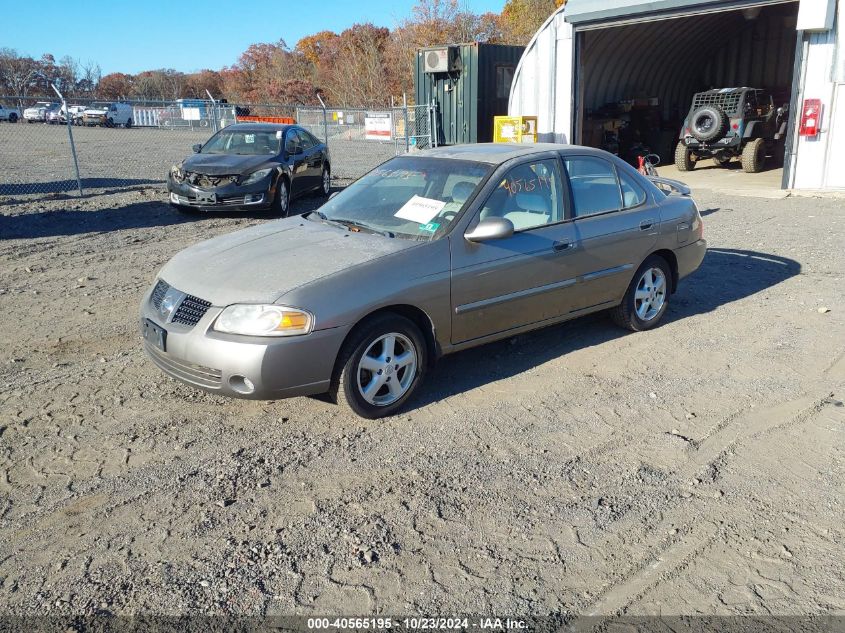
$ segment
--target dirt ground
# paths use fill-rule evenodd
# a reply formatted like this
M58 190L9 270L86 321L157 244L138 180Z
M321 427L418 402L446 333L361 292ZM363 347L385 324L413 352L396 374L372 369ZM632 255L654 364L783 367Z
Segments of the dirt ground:
M164 377L143 355L136 325L137 304L161 265L187 244L266 220L259 218L179 216L164 204L161 190L141 189L82 200L66 199L0 206L0 611L9 614L180 613L296 614L807 614L845 611L843 495L845 488L845 202L814 198L755 199L696 191L711 249L699 271L681 284L662 326L648 333L626 334L600 315L444 358L402 416L367 422L320 400L303 398L274 402L235 401L207 395ZM304 200L295 209L314 208L316 200Z

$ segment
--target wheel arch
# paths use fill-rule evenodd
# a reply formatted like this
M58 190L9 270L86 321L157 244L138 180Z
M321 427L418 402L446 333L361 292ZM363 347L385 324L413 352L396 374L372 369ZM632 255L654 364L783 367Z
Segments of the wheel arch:
M339 349L342 350L354 333L370 320L382 314L395 314L408 319L418 327L425 340L429 366L433 364L441 354L441 350L436 338L434 323L429 315L419 307L409 304L393 304L378 308L368 313L359 319L346 335Z
M656 255L662 257L669 265L672 278L670 287L670 291L673 295L677 290L679 273L677 257L673 251L669 249L661 249L651 253L649 257Z

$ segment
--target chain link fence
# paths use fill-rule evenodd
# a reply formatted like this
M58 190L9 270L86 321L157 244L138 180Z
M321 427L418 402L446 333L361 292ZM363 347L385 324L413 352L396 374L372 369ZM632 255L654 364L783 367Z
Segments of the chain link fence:
M433 133L433 106L406 106L381 109L300 107L280 104L236 104L188 99L171 102L140 101L115 103L91 101L40 101L15 97L0 97L0 204L52 195L91 195L107 191L163 184L170 167L190 155L193 144L204 143L218 130L239 121L295 122L328 144L334 177L343 180L356 179L394 155L437 145Z

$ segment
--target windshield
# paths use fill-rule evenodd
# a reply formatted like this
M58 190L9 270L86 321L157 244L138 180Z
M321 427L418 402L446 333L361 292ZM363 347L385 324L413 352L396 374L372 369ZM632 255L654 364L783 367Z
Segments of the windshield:
M493 169L491 165L469 161L430 157L404 156L390 160L347 187L321 207L311 218L341 223L353 230L368 230L406 239L431 240L444 234L472 195Z
M275 131L265 132L248 132L244 131L236 132L221 131L210 139L201 149L202 154L260 155L274 155L280 152L280 140L277 136Z

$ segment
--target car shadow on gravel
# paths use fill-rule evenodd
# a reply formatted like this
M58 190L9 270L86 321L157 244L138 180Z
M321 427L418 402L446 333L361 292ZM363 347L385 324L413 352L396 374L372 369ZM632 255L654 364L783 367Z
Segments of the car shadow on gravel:
M636 335L618 327L602 312L565 323L458 353L445 358L431 371L424 388L409 404L408 410L421 407L463 392L523 373L572 351L599 345L623 336ZM801 267L798 261L770 254L752 251L728 249L709 249L699 269L680 283L678 291L672 298L665 319L666 323L693 316L711 312L722 306L756 295L800 273ZM759 300L766 300L764 293Z
M160 227L198 221L205 219L248 218L272 220L276 218L260 211L246 212L182 213L161 201L131 203L125 206L91 210L53 210L15 215L0 214L0 240L70 236L80 234ZM297 200L291 205L291 216L315 210L325 202L325 198L308 196Z

